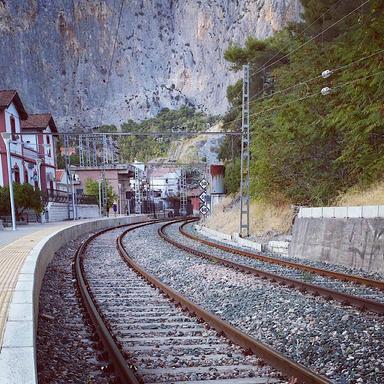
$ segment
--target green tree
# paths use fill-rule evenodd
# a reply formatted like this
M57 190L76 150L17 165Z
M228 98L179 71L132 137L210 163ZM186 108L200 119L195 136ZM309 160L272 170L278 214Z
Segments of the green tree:
M224 181L226 192L229 194L234 194L239 190L240 184L240 159L236 159L232 162L229 162L225 164L225 174Z
M367 185L383 177L384 161L384 130L382 101L384 97L384 66L380 55L374 54L383 50L384 20L384 4L376 1L371 3L371 10L352 14L345 23L341 23L337 35L323 41L318 40L308 41L308 36L295 37L294 28L290 25L288 33L282 31L268 40L267 44L277 50L286 51L286 46L294 48L306 40L306 45L288 56L290 60L268 69L274 80L275 94L255 94L250 104L251 130L251 192L254 197L275 201L283 200L300 204L320 205L329 204L342 192L357 184ZM239 129L241 121L241 108L232 108L225 118L228 129ZM347 66L333 74L331 78L325 80L318 76L325 69ZM220 151L221 159L230 159L227 138ZM324 98L319 91L326 86L334 87L334 92ZM292 88L293 84L312 78L310 82ZM251 66L251 82L257 74L257 69ZM233 100L235 86L227 91ZM243 56L239 54L237 64L243 63ZM230 60L236 60L233 54ZM314 6L319 2L311 2Z
M89 179L86 180L85 185L85 191L86 195L95 196L97 199L99 204L100 204L99 197L99 185L98 181L89 178ZM109 210L112 206L114 202L117 198L117 196L113 190L112 186L106 181L107 203L107 210Z
M14 200L16 213L16 218L20 219L25 210L31 209L39 214L43 211L43 206L42 199L40 191L35 189L32 185L28 184L13 183ZM11 215L10 205L9 190L9 186L4 187L0 187L0 215Z

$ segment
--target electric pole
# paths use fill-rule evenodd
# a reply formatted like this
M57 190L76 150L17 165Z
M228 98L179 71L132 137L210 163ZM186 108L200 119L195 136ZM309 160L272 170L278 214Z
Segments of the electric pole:
M240 224L239 233L240 237L249 237L249 230L250 192L250 144L249 117L249 65L243 65L243 88L242 111L241 159L241 174L240 197Z

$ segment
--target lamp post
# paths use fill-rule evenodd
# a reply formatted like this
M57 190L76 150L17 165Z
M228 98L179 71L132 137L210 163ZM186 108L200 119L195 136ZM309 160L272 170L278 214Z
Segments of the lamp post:
M72 197L73 215L73 220L76 220L77 216L76 207L75 197L76 199L75 192L75 184L74 186L75 178L75 173L71 174L70 174L72 190Z
M37 176L38 186L40 193L42 193L41 176L41 169L42 159L38 158L36 159L37 171ZM43 213L41 213L40 216L41 220L41 224L43 224Z
M101 218L102 214L102 209L101 192L101 183L102 181L99 177L98 182L98 187L99 203L99 215Z
M12 226L12 230L15 231L16 229L16 223L15 206L14 202L13 183L12 177L11 158L10 148L11 138L11 133L6 132L2 132L1 135L5 144L6 148L7 159L8 173L9 185L9 189L11 208Z

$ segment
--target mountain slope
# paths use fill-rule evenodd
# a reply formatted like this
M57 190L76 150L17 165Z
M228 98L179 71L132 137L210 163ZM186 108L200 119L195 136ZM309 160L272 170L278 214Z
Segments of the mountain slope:
M8 1L0 0L0 88L15 88L19 90L28 108L36 112L50 110L56 115L61 130L81 129L102 124L120 124L130 118L139 120L153 115L164 106L172 108L189 103L213 113L222 113L227 107L225 95L227 86L240 75L229 72L222 53L231 41L239 42L249 35L265 38L290 21L298 19L301 9L299 0L222 0L208 1L182 0L178 1L168 0L154 1L146 0L124 1L120 18L121 3L117 0L90 1L86 0L31 0L27 2L19 0ZM113 60L111 60L116 35L116 45Z

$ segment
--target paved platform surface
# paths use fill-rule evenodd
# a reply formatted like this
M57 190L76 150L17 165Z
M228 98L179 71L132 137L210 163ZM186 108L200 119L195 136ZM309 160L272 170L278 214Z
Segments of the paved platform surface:
M8 228L0 232L0 350L3 343L3 338L6 320L7 319L9 307L18 278L19 272L26 258L36 244L45 237L61 229L65 228L74 224L74 220L61 222L42 224L31 224L18 227L15 232ZM86 222L90 220L77 220L76 223Z

